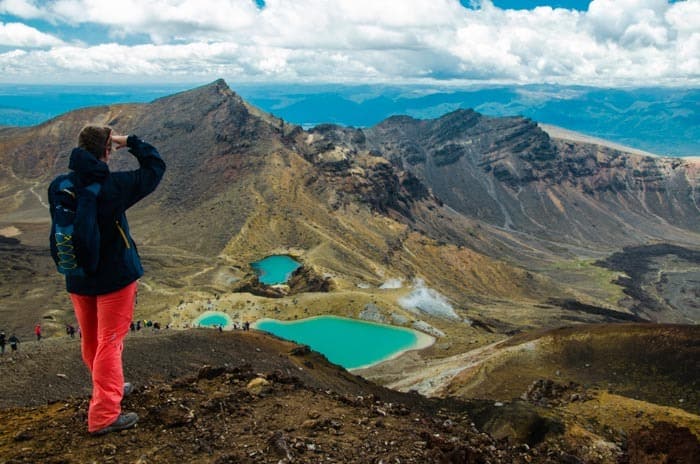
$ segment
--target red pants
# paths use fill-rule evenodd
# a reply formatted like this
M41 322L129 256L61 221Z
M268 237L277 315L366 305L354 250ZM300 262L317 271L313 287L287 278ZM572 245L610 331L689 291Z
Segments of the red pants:
M120 416L124 381L122 361L123 340L127 334L133 315L137 281L134 282L115 292L94 296L70 294L82 336L81 341L82 358L91 373L93 388L88 414L88 432L95 432L113 423Z

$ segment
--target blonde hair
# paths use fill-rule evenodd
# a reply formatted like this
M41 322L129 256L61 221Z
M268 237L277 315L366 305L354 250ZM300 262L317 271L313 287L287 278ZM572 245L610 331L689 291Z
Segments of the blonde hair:
M100 159L104 157L107 146L110 144L110 136L113 130L108 126L86 125L81 131L78 138L78 146L93 154L96 158Z

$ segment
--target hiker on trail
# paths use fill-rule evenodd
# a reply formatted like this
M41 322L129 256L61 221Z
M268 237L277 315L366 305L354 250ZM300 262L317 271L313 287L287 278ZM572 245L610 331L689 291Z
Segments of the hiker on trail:
M88 431L95 435L126 429L135 425L138 420L136 412L122 413L120 404L124 394L132 389L131 384L124 382L122 359L123 342L133 318L137 281L144 273L134 241L131 237L125 211L157 188L165 170L165 164L154 147L133 135L120 135L106 126L85 126L78 136L78 146L71 151L69 165L79 205L75 213L75 235L82 234L77 244L88 248L76 251L86 260L96 260L94 272L87 269L85 275L66 275L66 287L72 301L80 329L82 358L92 377L92 393L87 416ZM139 164L139 168L131 171L110 172L108 165L113 149L118 150L127 147ZM49 188L49 198L52 214L57 204L58 195L54 181ZM80 208L81 202L92 204L93 208Z
M67 333L70 337L72 339L76 338L75 337L75 328L73 325L69 324L67 327Z
M41 341L42 333L40 324L36 324L34 330L37 340L37 341Z
M0 355L4 355L6 342L6 336L4 331L0 331Z
M12 334L8 340L8 342L12 351L15 352L18 350L18 346L20 342L20 341L16 336L15 334Z

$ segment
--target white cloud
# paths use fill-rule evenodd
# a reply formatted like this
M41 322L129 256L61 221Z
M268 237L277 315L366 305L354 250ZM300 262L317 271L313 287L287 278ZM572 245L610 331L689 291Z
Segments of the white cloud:
M4 23L0 22L0 45L4 46L29 48L61 45L63 42L59 39L51 35L43 33L34 28L21 23Z
M115 41L128 37L149 37L153 45L123 46L119 49L128 63L111 71L120 75L187 76L223 77L234 80L353 81L380 81L405 82L431 80L490 81L523 83L550 82L602 85L697 85L700 81L700 65L698 55L700 28L700 0L691 0L670 4L665 0L593 0L587 12L543 7L532 10L502 10L483 0L481 9L472 10L462 7L457 0L267 0L265 9L258 9L252 0L155 0L151 2L98 0L59 0L46 4L25 0L1 0L0 11L21 17L39 18L65 28L87 23L104 27ZM76 55L75 46L56 45L48 52L33 51L17 57L15 74L32 75L32 66L43 64L68 74L72 72L65 57ZM80 72L105 69L102 61L91 67L88 60L104 60L105 44L87 44L81 47ZM31 46L16 42L17 48Z
M9 14L28 19L38 18L44 15L41 10L34 1L18 0L0 0L0 14Z
M242 0L227 1L207 0L154 0L146 2L134 0L124 0L117 2L110 0L58 0L41 6L39 15L33 12L38 9L35 2L16 0L4 0L0 5L0 12L4 6L7 11L21 17L25 17L23 11L29 11L32 17L39 17L50 22L77 25L88 23L102 25L110 28L115 36L125 36L131 34L147 34L157 43L164 43L175 40L186 39L193 40L224 39L227 33L245 27L251 27L259 12L252 1ZM11 7L2 3L20 3L27 7Z
M236 55L238 48L235 44L223 43L212 44L200 43L194 43L183 45L142 45L130 47L116 44L107 44L85 48L76 46L57 47L50 50L32 51L17 57L24 67L56 68L58 73L87 73L91 75L108 73L114 75L143 75L150 76L170 74L191 73L197 75L196 70L210 67L214 63L221 63L223 72L236 71L237 62Z
M683 2L675 3L666 12L665 17L671 27L681 33L697 33L700 26L700 2L696 1L685 1Z
M586 18L594 31L598 40L612 40L633 49L638 47L657 46L663 47L668 44L669 34L674 32L665 18L665 14L669 7L668 3L664 0L594 0L590 5Z

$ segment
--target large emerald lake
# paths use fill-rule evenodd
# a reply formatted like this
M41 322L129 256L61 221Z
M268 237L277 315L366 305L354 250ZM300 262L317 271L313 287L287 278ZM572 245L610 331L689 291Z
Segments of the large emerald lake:
M348 369L364 367L389 359L407 350L424 348L434 342L431 336L409 329L332 316L321 316L297 321L287 322L268 319L262 319L254 324L255 328L298 343L308 345L314 350L323 354L332 362Z
M252 263L251 266L258 275L259 281L266 285L273 285L286 283L294 271L302 265L289 256L285 255L273 255Z

